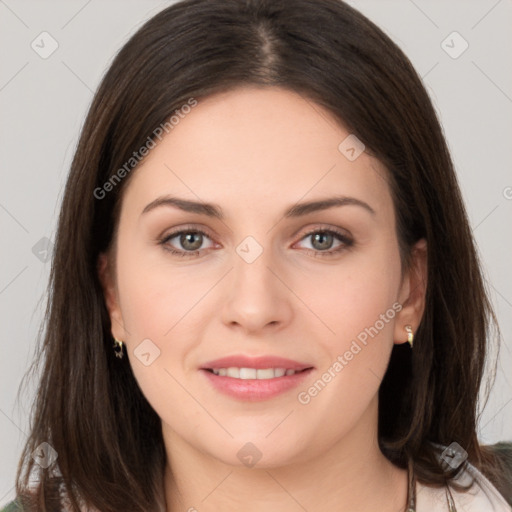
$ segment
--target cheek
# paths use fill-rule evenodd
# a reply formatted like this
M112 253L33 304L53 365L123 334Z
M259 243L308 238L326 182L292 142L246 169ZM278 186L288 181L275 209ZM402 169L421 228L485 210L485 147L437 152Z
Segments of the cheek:
M187 411L187 426L191 428L195 423L200 424L200 413L192 407L185 405L190 403L190 397L183 385L185 381L185 366L189 352L201 337L193 331L199 310L198 300L205 292L199 281L190 279L190 273L185 268L178 270L155 265L134 253L132 257L120 261L118 266L119 290L123 319L127 335L126 346L132 370L139 386L148 401L160 417L171 422L173 417L172 412L176 408L168 407L170 403L180 403Z
M318 337L324 348L333 356L349 350L351 341L356 340L370 349L369 340L383 340L380 344L389 345L392 340L393 324L399 307L397 300L401 276L401 268L398 250L393 244L383 244L371 251L350 254L338 264L323 268L308 280L302 279L295 284L299 296L307 297L307 304L325 326L318 326L324 336Z
M122 313L126 329L133 343L142 338L151 338L158 344L164 343L165 339L174 337L181 324L189 322L200 308L200 300L214 283L214 279L211 274L200 267L182 266L166 263L162 257L156 264L149 256L134 251L132 255L121 260L118 265L119 289L121 300Z
M219 277L209 265L180 265L170 263L160 256L155 263L154 252L149 252L145 247L138 248L136 239L130 243L120 241L119 248L124 247L124 253L120 250L117 265L120 301L123 320L126 333L126 346L134 374L146 398L159 413L166 409L170 395L174 400L185 401L190 399L177 382L184 382L184 377L189 369L190 354L200 342L205 305L212 309L211 300L206 296Z
M335 436L341 426L348 428L359 418L377 392L386 370L393 344L394 323L401 306L396 300L400 279L400 263L398 252L388 245L389 252L381 250L378 258L373 254L346 260L322 279L316 280L317 286L309 287L308 304L318 315L323 324L330 329L322 327L322 335L315 338L323 364L319 370L317 379L310 388L303 388L298 400L313 416L324 418L326 427ZM307 293L304 286L301 293Z

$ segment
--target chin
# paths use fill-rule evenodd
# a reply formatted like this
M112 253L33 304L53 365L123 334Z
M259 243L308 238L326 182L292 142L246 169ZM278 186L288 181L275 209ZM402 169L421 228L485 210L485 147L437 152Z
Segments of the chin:
M234 466L239 468L258 469L269 469L281 467L300 462L306 458L303 450L297 448L302 445L298 440L289 437L285 440L277 437L271 440L265 437L265 435L255 436L246 435L238 437L232 440L219 451L218 445L212 450L211 455L227 465Z

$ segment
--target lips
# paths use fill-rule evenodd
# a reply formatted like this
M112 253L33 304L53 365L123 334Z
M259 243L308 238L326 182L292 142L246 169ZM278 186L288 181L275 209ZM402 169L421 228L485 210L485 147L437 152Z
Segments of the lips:
M252 357L241 355L234 355L210 361L201 366L200 370L212 387L221 393L237 400L250 401L260 401L272 398L296 387L305 380L314 369L313 365L275 356L266 356Z

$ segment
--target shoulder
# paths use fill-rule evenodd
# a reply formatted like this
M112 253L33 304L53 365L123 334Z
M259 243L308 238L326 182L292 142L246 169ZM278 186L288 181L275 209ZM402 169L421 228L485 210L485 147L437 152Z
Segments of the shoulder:
M460 491L450 487L449 492L457 510L462 510L466 512L479 512L483 511L504 512L512 512L512 506L506 501L504 497L482 473L473 465L468 463L466 469L457 477L456 482L462 485L469 485L473 480L474 484L466 491ZM427 486L418 482L416 491L417 495L417 512L444 512L450 510L446 489Z
M25 500L25 506L22 505L23 502L19 496L14 500L0 508L0 512L28 512L34 510L33 506L28 505L28 509ZM54 511L60 510L62 512L72 512L71 506L65 497L61 496L61 500L60 504L56 505L50 505L48 509ZM80 509L83 512L100 512L99 510L94 508L83 505ZM39 510L39 507L36 508Z
M512 505L512 442L501 442L484 447L494 453L500 461L502 465L502 475L503 479L501 487L499 489L500 493L504 496L508 503Z
M0 512L19 512L23 511L23 509L19 503L18 500L14 500L1 509L0 508Z

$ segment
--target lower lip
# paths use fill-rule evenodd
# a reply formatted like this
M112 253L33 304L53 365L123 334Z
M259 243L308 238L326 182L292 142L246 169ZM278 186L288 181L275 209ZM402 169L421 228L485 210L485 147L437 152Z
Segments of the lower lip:
M212 372L201 368L201 371L209 380L213 387L222 393L234 398L247 401L261 401L269 399L294 388L304 381L314 368L310 368L301 372L286 376L278 377L270 379L239 379L223 376L216 375Z

